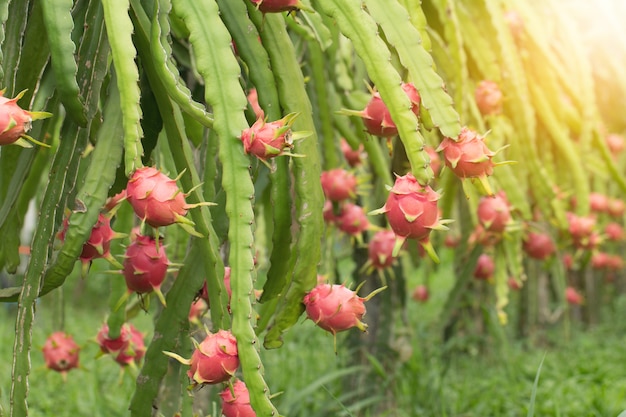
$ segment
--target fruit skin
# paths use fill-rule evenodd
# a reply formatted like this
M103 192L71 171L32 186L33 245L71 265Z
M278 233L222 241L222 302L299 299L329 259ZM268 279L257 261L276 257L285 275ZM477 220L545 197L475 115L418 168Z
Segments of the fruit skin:
M498 233L503 233L507 225L511 222L510 205L504 193L501 192L493 196L481 197L477 210L478 218L485 230Z
M237 345L237 341L230 331L224 330L220 330L216 333L209 333L206 337L196 348L190 360L191 367L187 374L196 384L215 384L227 381L235 372L239 366L239 361Z
M584 298L574 287L568 286L566 289L565 293L566 301L571 305L580 305L584 303Z
M292 11L300 9L301 7L299 0L250 0L252 4L256 5L261 12L266 13L278 13L286 11Z
M124 367L127 366L133 366L139 364L144 356L146 351L146 348L143 334L131 324L129 324L129 330L130 336L127 345L117 353L114 359L120 365Z
M355 167L362 163L361 155L362 155L364 149L363 144L359 144L359 146L356 150L352 149L346 140L342 138L340 142L340 147L346 161L351 167Z
M422 302L423 303L427 301L428 301L430 295L428 289L425 285L418 285L414 290L412 294L412 299L418 302Z
M362 331L366 331L367 325L361 321L366 311L364 301L366 300L356 295L356 293L343 285L337 284L319 284L304 296L303 302L305 306L307 316L321 328L333 334L356 327Z
M27 135L27 132L30 130L33 120L41 119L50 117L52 114L45 112L31 112L23 109L16 103L25 94L26 90L22 91L15 97L10 99L4 96L5 89L0 90L0 146L5 145L9 145L15 143L20 144L18 141L22 138L26 138L33 142L45 146L49 146L37 141ZM31 145L21 145L27 147Z
M495 264L492 258L487 254L481 254L478 259L476 265L474 272L474 277L481 280L487 280L493 277L494 272L495 268Z
M116 236L116 234L110 226L110 218L101 213L99 214L97 222L93 227L90 236L83 246L82 251L79 257L84 264L94 259L106 257L111 253L109 251L111 242ZM63 224L63 230L57 235L61 241L64 241L67 230L69 226L70 217L65 217Z
M281 119L271 122L267 122L262 118L258 118L251 127L243 130L241 137L246 154L251 154L264 161L277 156L285 154L287 149L293 148L291 126L298 113L291 113Z
M120 330L120 336L114 339L109 338L109 329L108 324L104 323L97 334L96 339L102 353L105 354L117 354L128 347L131 337L131 325L127 323L123 325Z
M181 221L180 219L187 214L187 207L184 195L177 185L175 180L170 178L155 168L151 167L143 167L135 170L128 182L126 190L127 199L138 217L142 219L151 226L158 227L170 225Z
M331 201L340 201L348 199L352 199L356 197L356 192L357 180L354 174L341 168L337 168L326 171L322 171L320 179L322 188L327 199Z
M80 348L74 340L72 336L60 331L51 334L47 339L42 349L43 354L46 367L52 370L65 374L69 371L79 366L79 356Z
M566 217L569 223L568 229L575 247L585 249L592 249L598 245L601 239L599 235L595 230L596 224L596 219L591 216L578 216L572 212L567 212Z
M457 139L445 137L437 149L438 152L443 152L444 163L460 178L480 178L492 175L495 164L492 160L496 153L490 150L484 143L484 137L466 127L463 127Z
M475 90L475 99L480 112L484 115L489 115L500 114L502 111L502 106L503 96L498 84L496 82L489 80L481 80L478 84Z
M250 397L248 389L244 382L240 380L236 380L232 385L232 393L231 391L231 387L227 387L222 390L219 395L220 395L222 403L222 414L226 417L257 417L250 403Z
M536 232L529 232L526 236L523 242L523 248L529 257L539 260L544 260L551 256L556 252L556 248L552 239L548 234Z
M363 111L360 113L367 131L374 136L387 137L397 136L398 132L397 128L391 117L390 112L380 96L379 92L375 92ZM412 105L411 109L416 116L419 116L421 98L415 86L411 83L403 83L402 88L410 99Z
M230 313L230 301L232 293L230 282L231 274L231 268L228 266L224 266L224 275L223 280L225 288L228 294L229 303L227 307ZM203 287L201 291L200 297L206 302L208 308L210 308L210 302L207 285L205 280Z
M150 236L138 235L135 241L126 248L123 273L127 286L130 290L141 294L155 291L161 298L160 287L166 276L167 269L170 264L165 252L165 248L161 244L157 250L156 240Z
M339 229L340 230L352 236L360 236L360 234L369 228L369 221L363 208L355 204L347 202L341 206L341 212L334 218L334 222Z
M372 266L377 269L383 269L389 267L393 264L395 257L392 255L396 237L394 232L390 230L380 230L374 234L369 243L368 248L368 259Z

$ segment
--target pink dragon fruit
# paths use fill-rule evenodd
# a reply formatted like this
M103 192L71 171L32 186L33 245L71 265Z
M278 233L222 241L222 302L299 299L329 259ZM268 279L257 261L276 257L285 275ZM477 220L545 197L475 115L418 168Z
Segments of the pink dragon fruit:
M140 331L130 324L129 325L129 334L130 336L127 345L117 353L114 359L117 363L123 367L130 366L135 366L139 364L144 356L146 351L146 348L144 340L144 336Z
M617 223L611 222L606 225L604 230L606 235L609 240L614 241L620 241L624 239L624 231L621 225Z
M367 325L361 321L366 311L364 302L368 299L360 297L352 290L343 285L335 284L319 284L304 296L303 302L305 306L307 316L321 328L333 334L356 327L362 331L366 331Z
M607 205L607 211L610 216L616 218L622 218L626 210L626 203L620 199L610 198Z
M194 324L201 325L201 318L206 314L209 309L208 303L202 298L199 298L192 302L188 316L189 321Z
M10 99L3 96L5 90L0 90L0 145L17 144L26 147L32 146L22 139L27 139L42 146L49 146L37 141L26 134L30 129L33 120L48 118L52 114L45 112L32 112L23 110L16 102L24 95L25 91L20 92L16 97Z
M503 96L498 84L493 81L487 80L481 80L478 84L475 90L475 99L480 112L484 115L489 115L500 114L502 111L502 106Z
M225 288L228 294L228 298L231 299L232 293L230 282L231 276L231 268L228 266L224 266L224 275L223 279ZM210 303L206 281L205 282L201 291L201 297L207 304L207 308L210 308ZM228 305L228 309L230 312L230 305Z
M569 232L572 238L573 243L575 247L585 249L592 249L600 243L601 239L600 235L595 231L596 223L595 217L589 216L579 216L567 211L566 216L569 223Z
M286 11L289 12L298 10L302 8L302 5L299 0L249 0L263 13L278 13Z
M240 380L236 380L232 385L232 387L225 387L220 393L222 404L222 414L226 417L257 417L250 403L250 397L248 389L245 383Z
M482 197L478 205L477 212L479 222L481 223L485 230L497 233L502 233L511 221L510 205L503 191L493 196Z
M339 230L352 236L360 236L362 232L363 232L369 228L369 223L367 216L362 207L352 203L347 202L341 206L340 214L335 217L334 221Z
M396 235L396 242L392 255L397 256L400 249L406 239L414 239L418 241L434 261L439 261L430 242L429 238L431 230L448 230L440 218L437 201L441 196L429 186L421 186L410 172L404 176L396 176L395 185L391 188L387 201L383 207L370 213L375 214L385 213L390 226Z
M603 194L595 192L591 192L589 196L590 207L591 211L598 213L607 212L608 210L608 202L609 200L607 196Z
M618 134L608 134L605 138L606 143L609 149L615 158L620 155L625 148L625 144L624 137Z
M574 287L570 286L569 285L566 289L565 294L566 301L571 305L582 305L584 302L584 298Z
M175 353L169 352L164 353L184 364L192 366L187 373L188 377L192 380L194 384L216 384L229 380L238 368L240 363L238 355L237 342L235 338L231 332L227 330L220 330L216 333L209 333L203 341L199 344L192 339L196 345L196 348L192 355L191 359L185 359Z
M166 277L167 269L170 264L165 252L165 248L161 245L157 248L157 243L155 239L149 236L138 235L134 242L127 247L125 255L123 274L129 290L142 294L154 292L164 306L166 305L164 296L160 289L162 283Z
M356 197L356 192L357 180L355 175L341 168L337 168L326 171L322 171L320 179L322 188L327 199L331 201L340 201L348 199L352 199Z
M281 119L271 122L267 122L261 118L257 119L251 127L244 130L241 135L245 153L254 155L262 161L281 155L290 155L287 151L293 147L294 136L291 127L299 113L290 113Z
M359 144L359 147L356 149L352 149L352 148L345 139L342 138L340 142L340 147L345 159L350 166L354 167L362 163L362 154L364 149L363 144Z
M375 92L363 111L358 113L362 118L367 131L374 136L387 137L397 136L398 132L397 128L391 117L390 112L380 96L379 92ZM419 116L421 98L415 86L411 83L403 83L402 88L410 99L412 105L411 109L416 116Z
M532 258L539 260L544 260L551 256L555 253L556 249L551 237L547 233L531 232L524 238L523 245L524 251Z
M109 338L109 327L105 322L100 329L96 337L96 340L100 348L100 351L104 354L111 354L116 355L121 351L126 349L130 343L131 335L131 324L127 323L120 328L120 335L114 339Z
M118 236L112 229L110 225L110 218L101 213L99 214L97 222L93 227L90 236L83 246L79 259L84 263L88 263L94 259L99 258L106 258L110 257L110 242ZM63 228L61 232L59 232L58 236L61 241L64 241L70 221L70 217L65 217L63 224Z
M474 278L481 280L487 280L491 278L494 274L495 266L493 259L487 254L481 254L478 259L475 267L474 274Z
M126 191L127 199L133 208L138 217L142 219L151 226L156 227L166 226L176 223L191 224L190 220L184 218L189 207L185 201L185 196L176 184L176 180L170 178L155 168L151 167L143 167L136 170L129 179Z
M80 348L76 343L71 335L59 331L51 334L47 339L42 349L45 364L47 368L61 373L65 376L67 372L79 366L79 356Z
M391 266L395 259L392 255L396 237L394 232L390 230L381 230L376 232L370 241L368 247L368 254L369 262L375 269L383 269Z
M428 301L430 295L429 292L428 287L422 284L419 284L414 290L411 297L414 300L421 303Z
M485 177L492 175L493 169L496 165L491 159L498 153L490 150L484 143L484 137L466 127L464 127L456 140L448 137L445 137L437 149L438 152L442 150L445 163L454 173L458 177L462 179L471 178L475 178L479 179L485 188L488 194L492 194L490 187Z
M437 151L433 147L429 146L425 146L425 148L424 148L428 155L430 159L430 166L436 178L437 177L438 177L441 170L441 159Z

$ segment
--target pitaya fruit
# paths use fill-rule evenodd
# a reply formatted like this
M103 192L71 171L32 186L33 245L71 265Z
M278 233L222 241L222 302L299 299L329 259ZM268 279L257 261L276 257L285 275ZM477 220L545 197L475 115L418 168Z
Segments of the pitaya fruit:
M232 385L232 387L228 386L221 391L220 394L222 405L222 414L226 417L257 417L250 403L250 397L248 389L245 383L240 380L236 380Z
M574 257L571 255L573 254L565 253L562 257L562 263L566 270L572 270L574 266Z
M80 348L71 335L60 331L51 334L47 339L42 349L45 364L47 368L62 373L65 378L67 372L79 366L79 356Z
M259 10L263 13L275 13L296 11L302 8L302 5L299 0L250 0L252 4L256 5Z
M605 138L605 140L609 149L615 158L622 153L625 148L625 144L624 137L618 134L608 134Z
M571 305L582 305L584 302L584 298L574 287L570 286L569 285L566 289L565 294L566 301Z
M129 325L129 332L130 336L127 344L124 348L120 350L114 358L117 363L123 367L129 366L134 367L140 363L146 352L146 348L144 340L144 336L140 331L130 324Z
M368 245L368 263L378 270L390 267L396 258L392 255L396 237L394 232L390 230L380 230L373 235Z
M197 325L201 325L201 318L206 314L209 309L208 303L202 298L198 298L192 302L189 313L188 314L188 318L190 322Z
M129 245L126 250L123 266L123 273L128 289L141 294L149 293L154 291L161 302L165 307L165 299L160 289L161 285L165 278L167 273L167 269L170 264L165 252L165 248L161 244L157 249L157 243L155 239L149 236L139 235L134 242Z
M319 284L306 294L303 300L308 318L312 320L318 326L334 335L339 332L355 327L362 331L366 331L367 325L361 321L366 312L365 302L386 287L383 287L374 291L365 298L359 297L356 292L348 288L344 285L336 284Z
M626 203L620 199L610 198L608 201L607 210L608 214L612 217L620 219L623 218L624 214L626 210Z
M621 225L617 223L611 222L606 225L604 230L606 235L609 240L614 241L620 241L624 239L624 231Z
M475 267L474 274L474 278L481 280L488 280L493 277L495 269L495 264L492 258L487 254L481 254L478 259Z
M430 166L436 178L437 177L438 177L441 170L441 159L438 152L433 147L429 146L425 146L424 150L425 150L428 155L430 159Z
M292 132L291 127L299 113L290 113L281 119L271 122L267 122L261 118L257 119L251 127L244 130L241 135L245 153L254 155L262 161L281 155L292 155L287 151L292 148L294 139L303 137Z
M352 148L345 139L342 138L340 142L340 147L346 161L352 168L362 163L362 156L364 148L362 143L358 145L360 146L356 149L352 149Z
M448 222L440 219L437 201L440 197L429 185L421 186L410 172L404 176L396 176L395 184L391 189L385 205L380 209L371 212L370 214L378 214L385 213L390 226L396 235L396 242L392 255L397 256L401 247L406 239L416 239L436 263L438 260L429 238L431 230L447 230L444 224Z
M0 90L0 145L16 144L25 147L32 147L25 139L42 146L49 146L38 141L27 135L27 133L30 129L33 120L48 118L53 115L46 112L32 112L23 110L16 102L24 95L25 91L20 92L16 97L10 99L3 96L5 90Z
M127 348L131 338L131 324L127 323L120 328L120 336L114 339L109 338L109 327L105 322L100 329L96 337L96 340L100 348L101 354L109 354L116 355Z
M545 233L533 232L529 232L524 239L523 244L524 251L532 258L539 260L544 260L551 256L555 253L556 249L555 245L550 236Z
M519 291L522 287L522 285L520 281L514 277L509 277L508 281L507 282L509 288L514 291Z
M445 137L437 149L438 152L443 152L443 158L445 163L454 173L458 177L462 179L471 178L477 178L483 185L488 194L492 194L491 189L486 177L492 175L493 169L496 165L491 159L498 153L490 150L484 143L484 137L466 127L464 127L456 140L448 137Z
M502 111L503 94L496 82L488 80L481 80L478 84L475 90L475 98L478 108L482 115L491 115L500 114Z
M167 226L175 223L188 224L194 224L184 217L191 206L186 205L185 196L177 185L176 180L170 178L155 168L151 167L143 167L136 170L129 179L126 191L127 198L137 216L153 227Z
M603 194L595 192L589 194L590 209L594 212L599 213L607 212L608 208L609 200L607 196Z
M367 131L374 136L387 137L397 136L398 132L397 128L391 117L390 112L380 96L379 92L375 92L363 111L357 113L362 118ZM403 83L402 88L410 99L412 105L411 109L416 116L419 116L421 98L413 83Z
M593 269L599 270L606 269L610 262L610 256L608 253L602 252L597 252L592 255L591 260L591 264Z
M118 236L113 230L110 225L110 218L101 213L99 214L97 222L93 227L90 236L83 246L79 259L84 263L88 263L97 258L111 258L110 252L109 252L111 241ZM61 232L59 232L58 236L61 241L64 241L71 218L70 217L66 217L63 222L63 228Z
M223 280L226 291L227 291L229 300L231 299L232 293L230 282L231 276L231 268L228 266L224 266L224 275ZM210 303L206 281L205 282L200 295L203 300L207 302L207 308L210 308ZM230 305L228 305L228 311L230 311Z
M502 233L511 221L510 205L503 191L493 196L482 197L478 205L477 212L479 222L481 223L485 230L497 233Z
M354 199L356 196L356 192L357 180L355 175L344 169L340 168L336 168L327 171L323 171L320 178L322 189L327 199L331 201L340 201L348 199Z
M599 235L595 230L596 224L596 219L591 216L579 216L567 211L566 216L569 223L569 230L574 246L578 248L591 249L595 247L600 243L601 239Z
M418 302L424 303L424 302L428 301L430 295L428 289L425 285L421 284L414 289L414 290L412 294L412 299Z
M196 348L192 355L191 359L185 359L175 353L169 352L163 352L167 355L186 365L192 365L187 374L194 384L215 384L229 380L235 372L239 366L239 361L237 345L237 341L230 331L226 330L220 330L216 333L209 333L203 341L199 344L192 339L196 345Z
M342 205L340 213L335 217L334 221L339 230L349 235L353 236L360 237L362 232L363 232L369 228L369 222L366 214L362 207L352 203L347 202Z

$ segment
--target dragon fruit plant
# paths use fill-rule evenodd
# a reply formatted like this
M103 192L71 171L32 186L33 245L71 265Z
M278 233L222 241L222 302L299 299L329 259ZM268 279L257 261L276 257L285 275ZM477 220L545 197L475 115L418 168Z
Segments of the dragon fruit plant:
M166 276L168 268L170 264L165 251L165 247L160 245L157 247L156 239L150 236L143 235L139 235L134 242L129 245L126 250L122 273L124 277L129 291L144 294L154 292L162 304L166 305L165 298L160 288Z
M79 356L80 348L71 335L61 331L52 333L47 339L42 349L45 364L47 368L61 373L65 379L67 373L72 369L79 367Z
M283 155L298 156L289 152L293 147L294 140L303 139L311 133L305 132L292 132L292 126L299 113L291 113L278 120L268 122L262 118L258 118L253 125L242 131L240 138L243 144L245 154L253 155L266 164L268 159Z
M29 141L42 146L48 147L48 145L38 141L28 135L27 132L31 129L32 121L40 119L44 119L52 116L52 114L47 112L40 112L26 111L19 106L17 102L24 95L25 91L20 92L17 96L11 99L4 97L5 90L0 90L0 145L16 144L27 148L31 147Z

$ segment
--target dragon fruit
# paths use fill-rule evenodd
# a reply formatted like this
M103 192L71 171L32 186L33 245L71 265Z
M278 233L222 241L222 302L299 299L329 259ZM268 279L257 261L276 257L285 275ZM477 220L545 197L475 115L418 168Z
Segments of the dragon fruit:
M362 154L364 149L363 144L359 144L359 147L356 149L352 149L352 148L345 139L342 138L340 142L340 147L346 161L352 168L362 163Z
M118 236L113 230L110 225L110 218L102 213L99 214L97 222L93 227L90 236L83 246L79 259L84 263L88 263L94 259L99 258L106 258L110 257L110 245L112 240ZM61 241L64 241L70 221L70 217L66 217L63 222L63 228L61 232L59 232L58 236Z
M358 113L362 118L367 131L374 136L387 137L397 136L398 132L397 128L391 117L390 112L380 96L379 92L375 92L363 111ZM419 116L421 98L415 86L411 83L403 83L402 88L405 92L410 100L412 105L411 109L416 116Z
M79 366L79 356L80 348L74 340L72 336L60 331L51 334L47 339L42 349L45 364L47 368L62 373L65 378L67 372Z
M287 151L293 147L294 136L291 127L299 113L290 113L281 119L271 122L266 122L263 118L258 118L252 126L244 130L241 135L245 153L254 155L262 161L281 155L290 155Z
M571 305L582 305L584 302L584 298L574 287L570 286L569 285L566 289L565 294L566 301Z
M607 211L610 216L616 218L622 218L626 210L626 203L620 199L610 198L607 204Z
M425 150L428 155L430 159L430 166L436 178L437 177L438 177L441 170L441 159L437 151L433 147L429 146L425 146L424 150Z
M151 167L143 167L135 170L128 182L126 193L127 199L133 208L138 217L151 226L156 227L166 226L176 223L191 224L190 220L184 218L189 207L185 201L185 196L176 184L176 180L170 178L155 168Z
M572 238L573 243L575 247L585 249L592 249L600 243L601 239L600 235L595 231L596 223L595 217L589 216L579 216L567 211L566 216L569 223L569 232Z
M556 250L555 244L554 243L549 235L545 233L533 232L529 232L524 239L523 244L524 251L532 258L539 260L545 260L554 254Z
M146 350L144 339L144 335L137 329L133 326L129 324L129 339L127 345L117 353L114 359L117 363L123 367L129 366L133 367L140 363L145 354Z
M598 213L607 212L608 208L609 200L607 196L603 194L595 192L591 192L589 196L590 207L591 211Z
M334 219L334 221L339 230L351 236L360 236L362 232L363 232L369 228L369 222L366 214L362 207L352 203L347 202L341 206L340 213Z
M320 178L322 189L327 199L331 201L340 201L348 199L352 199L356 197L356 192L357 180L355 175L344 169L340 168L336 168L327 171L323 171Z
M278 13L286 11L290 12L298 10L302 8L302 5L299 0L249 0L263 13Z
M216 333L208 333L204 340L199 344L192 339L196 347L192 355L191 359L185 359L175 353L169 352L164 353L184 364L192 366L187 373L188 377L192 380L194 384L216 384L229 380L238 368L240 363L238 355L237 340L229 330L220 330Z
M424 285L420 283L414 290L412 294L412 299L418 302L425 303L423 302L429 301L428 300L430 296L428 288Z
M478 259L475 267L474 274L474 278L481 280L488 280L493 276L495 268L495 264L492 258L487 254L481 254Z
M501 192L493 196L481 197L477 210L478 219L484 229L491 232L500 233L504 232L507 225L511 222L510 205L504 193Z
M52 114L45 112L32 112L24 110L16 103L25 93L25 91L20 92L16 97L10 99L3 96L5 90L0 90L0 145L16 144L22 146L27 147L31 146L25 139L43 146L48 146L38 141L27 135L27 132L30 130L33 120L48 118Z
M487 80L481 80L478 84L475 90L475 100L481 114L488 115L500 114L502 111L502 106L503 96L498 84L493 81Z
M100 329L96 337L96 340L100 348L100 351L104 354L111 354L116 355L121 351L126 349L130 343L131 335L131 324L127 323L120 328L120 335L114 339L109 338L109 327L105 322Z
M625 148L625 144L624 137L618 134L608 134L605 138L606 143L609 149L615 158L620 155Z
M406 239L416 239L436 262L438 259L430 242L429 238L431 230L448 230L440 218L437 201L441 197L429 185L421 186L410 172L404 176L397 176L394 186L390 189L390 193L384 206L380 209L373 211L369 214L380 214L385 213L390 226L396 236L396 241L392 255L397 256L401 247Z
M126 250L123 266L123 273L128 289L135 292L142 294L154 292L164 306L166 305L164 296L160 289L162 283L166 277L167 269L170 264L165 252L165 248L161 244L157 249L157 243L155 239L149 236L139 235L134 242L129 245Z
M250 404L250 397L248 389L245 383L240 380L236 380L232 385L232 387L225 387L220 393L222 404L222 414L226 417L256 417L256 414Z
M224 275L223 280L225 288L228 294L229 302L232 295L231 284L230 286L231 272L231 268L228 266L224 266ZM210 303L206 281L205 282L200 295L203 300L207 302L207 308L210 308ZM228 305L228 309L230 312L230 305Z
M396 237L394 232L390 230L380 230L374 234L369 243L368 248L368 254L369 262L375 269L382 269L390 267L396 258L392 255Z
M607 224L606 225L604 230L608 239L612 241L620 241L624 239L624 231L621 225L617 223L612 222Z

